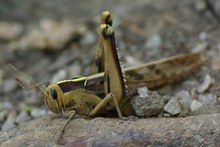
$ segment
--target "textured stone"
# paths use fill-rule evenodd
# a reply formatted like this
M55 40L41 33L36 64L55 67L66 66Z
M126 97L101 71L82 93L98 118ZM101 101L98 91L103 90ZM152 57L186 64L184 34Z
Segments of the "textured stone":
M145 116L145 117L158 115L159 114L163 111L164 103L163 98L155 91L148 91L146 87L143 87L138 89L139 96L133 97L131 101L131 103L134 109L137 116Z
M90 119L76 118L70 121L70 122L66 129L61 142L66 146L145 146L149 145L158 146L199 146L202 144L205 146L220 146L220 114L209 114L207 115L192 116L183 118L160 118L138 119L130 119L124 120L109 118L98 118ZM43 117L32 121L26 122L7 132L0 132L0 141L2 146L56 146L62 129L67 120L62 118L48 117Z

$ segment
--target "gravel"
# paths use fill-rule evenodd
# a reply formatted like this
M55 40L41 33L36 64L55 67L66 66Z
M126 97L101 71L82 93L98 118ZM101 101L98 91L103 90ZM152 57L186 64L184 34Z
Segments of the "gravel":
M1 122L5 121L8 115L8 111L4 110L3 109L0 113L0 122Z
M7 131L15 127L16 125L15 126L16 113L17 112L13 111L8 115L7 119L4 123L1 128L3 132L4 131Z
M171 98L173 99L170 99L168 103L164 106L164 110L169 113L169 114L174 115L180 114L182 110L181 107L180 103L179 102L176 98Z
M48 112L44 109L35 109L31 110L31 115L33 118L37 118L43 116L45 116L47 113Z
M197 91L200 93L204 93L207 89L208 91L208 89L211 85L211 84L215 83L214 82L210 75L206 75L202 84L199 86Z
M202 107L203 105L200 101L196 100L193 100L190 106L190 108L192 112L196 111Z
M31 119L31 118L27 112L25 111L21 111L18 115L15 120L15 122L19 124L20 123L22 123Z
M212 106L216 104L217 102L216 97L217 96L211 93L207 93L209 94L201 94L198 96L198 100L203 104L206 106Z
M17 38L18 38L19 34L20 36L21 34L22 33L24 29L22 25L18 23L15 23L2 21L0 23L0 40L9 41L13 40Z
M2 84L2 91L3 93L7 93L12 91L15 90L15 89L18 85L16 81L14 80L16 79L5 79Z

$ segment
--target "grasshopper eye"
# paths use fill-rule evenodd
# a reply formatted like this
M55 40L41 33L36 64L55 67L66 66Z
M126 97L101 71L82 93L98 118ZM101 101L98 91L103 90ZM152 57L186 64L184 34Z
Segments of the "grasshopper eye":
M55 89L51 89L50 92L50 94L55 101L57 98L57 93Z

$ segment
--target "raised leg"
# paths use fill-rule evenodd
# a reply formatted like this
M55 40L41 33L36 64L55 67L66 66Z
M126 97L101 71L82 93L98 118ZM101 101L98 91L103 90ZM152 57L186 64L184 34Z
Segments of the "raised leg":
M124 77L120 64L119 60L116 46L115 41L114 32L112 27L108 25L104 24L100 26L100 30L102 34L102 39L104 52L105 64L105 92L106 96L108 93L113 93L117 99L118 102L122 100L124 96L126 96L125 80Z
M101 37L101 33L98 40L98 46L96 50L95 61L92 66L92 72L93 74L101 72L104 72L104 63L105 61L104 56L103 45ZM111 26L112 24L112 16L110 12L108 11L104 11L103 13L102 11L100 22L100 24L107 24Z
M126 94L125 86L125 82L123 76L122 70L121 69L117 51L115 41L113 28L109 25L103 24L100 27L101 36L101 40L103 49L104 59L104 65L105 79L104 83L105 97L91 112L90 115L93 116L97 114L107 106L105 105L109 104L115 107L118 113L118 115L121 119L122 116L119 105L120 101L121 103Z

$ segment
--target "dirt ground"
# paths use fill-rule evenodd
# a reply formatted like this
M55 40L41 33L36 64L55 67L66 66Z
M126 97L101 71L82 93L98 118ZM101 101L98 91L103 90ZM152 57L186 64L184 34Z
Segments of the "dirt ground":
M175 115L175 117L192 115L190 117L203 114L212 114L220 112L219 100L220 96L220 41L219 43L220 3L216 0L187 0L183 1L167 0L150 0L128 1L124 0L120 1L113 0L107 2L99 0L87 1L56 0L52 1L38 0L25 0L17 2L16 0L0 1L0 110L0 125L3 133L24 122L19 119L30 120L43 116L52 115L47 109L43 101L42 93L35 89L28 91L23 91L15 79L17 77L30 84L30 82L15 71L8 65L11 64L29 76L35 83L44 82L48 82L52 83L64 79L68 79L80 75L87 75L91 73L91 65L93 61L97 45L99 20L100 13L105 10L109 10L113 15L113 26L115 33L117 44L123 63L127 66L131 66L164 58L182 53L197 52L201 52L207 59L206 63L193 75L181 82L166 86L156 90L162 95L168 96L167 102L180 91L186 91L192 95L195 93L198 97L192 99L204 104L202 108L196 111L181 115ZM208 86L198 94L198 89L202 85ZM164 113L156 117L172 116ZM8 126L4 127L7 121L12 123ZM18 118L23 113L24 117ZM7 139L2 139L3 142Z

